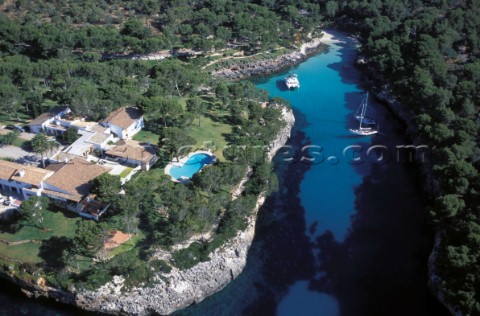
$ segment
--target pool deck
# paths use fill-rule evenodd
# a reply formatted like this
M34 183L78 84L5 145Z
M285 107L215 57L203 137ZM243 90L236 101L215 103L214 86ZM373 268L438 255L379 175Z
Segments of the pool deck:
M179 158L179 161L175 161L173 160L165 167L164 172L166 175L170 176L171 180L178 183L186 182L187 181L191 179L183 176L181 180L179 180L173 177L170 173L170 169L174 166L178 167L182 167L188 160L188 159L194 155L199 154L207 154L213 157L215 162L216 158L215 155L210 151L203 151L199 150L199 151L192 152L190 153L186 156Z

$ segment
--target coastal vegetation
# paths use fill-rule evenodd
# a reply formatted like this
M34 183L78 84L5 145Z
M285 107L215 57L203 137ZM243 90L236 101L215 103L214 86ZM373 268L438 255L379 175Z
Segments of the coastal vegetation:
M430 162L422 164L426 172L425 184L430 194L430 217L438 236L433 265L433 270L440 279L438 284L447 304L464 315L480 314L480 272L477 268L480 264L480 225L479 204L480 198L479 165L480 100L478 94L480 87L480 4L476 1L352 1L338 1L336 8L332 10L337 24L357 31L361 38L362 44L360 52L365 58L365 68L372 79L387 92L387 99L395 96L412 116L409 133L417 145L426 144L432 149Z
M128 275L126 283L129 287L150 281L153 271L168 272L174 266L183 270L208 259L208 255L246 226L246 219L253 211L258 194L276 189L276 180L272 175L272 166L265 158L265 148L281 128L280 114L267 94L247 82L225 83L211 78L207 71L244 62L227 58L241 51L254 60L266 58L262 53L281 54L302 41L324 20L358 33L362 42L360 52L365 58L365 69L371 78L391 96L396 96L413 117L408 132L417 144L427 144L432 150L431 161L424 165L429 192L431 221L439 236L434 265L446 302L466 315L480 314L480 253L479 119L480 57L480 4L476 1L278 1L188 0L174 1L122 0L100 1L0 1L0 121L6 124L22 124L57 105L69 105L76 114L99 120L115 109L128 104L138 106L145 113L146 129L136 136L137 140L159 145L161 159L149 172L136 175L122 187L125 195L118 195L119 179L106 176L96 180L95 191L102 201L111 203L109 214L98 223L69 217L44 205L42 200L25 203L19 216L10 223L1 225L0 261L3 271L33 280L40 275L45 277L48 284L64 288L95 288L111 280L113 275ZM174 183L162 173L165 163L178 156L179 145L212 150L220 160L217 164L206 167L187 185ZM126 244L107 254L103 246L110 233L119 229L133 236ZM214 232L209 240L195 241L186 247L172 252L171 259L157 258L156 249L172 250L174 245L207 232ZM40 134L27 144L40 156L59 145ZM233 200L231 192L250 169L252 173L241 195ZM136 54L158 53L165 50L170 57L160 61L140 60ZM18 134L12 132L0 138L3 145L16 144ZM70 131L64 141L69 144L79 136ZM8 246L12 241L28 241L20 245Z
M276 189L276 180L266 154L268 146L285 124L281 119L281 113L265 91L260 91L250 82L225 83L214 79L199 67L208 58L170 58L160 61L153 61L114 57L118 55L152 52L162 49L174 51L181 47L199 49L222 48L233 42L252 52L276 45L288 45L293 41L291 11L278 16L274 8L245 2L229 1L226 6L213 2L198 4L206 7L201 16L190 9L191 2L162 4L160 16L140 8L143 2L123 1L108 6L99 4L95 10L77 14L88 8L73 2L29 3L18 0L13 7L10 3L0 3L0 32L1 36L0 93L3 101L0 107L8 116L3 122L24 123L55 106L68 105L75 114L93 120L103 119L109 112L127 104L134 105L143 110L146 128L134 138L140 141L158 145L160 159L149 172L137 173L127 184L121 185L120 177L104 174L94 180L92 193L102 202L109 204L109 212L97 222L64 216L65 223L60 225L55 210L42 199L33 198L23 204L17 215L0 227L7 240L22 241L19 245L4 242L1 261L4 271L32 280L43 277L47 284L66 289L95 289L111 280L114 275L124 275L127 288L152 281L153 272L168 272L174 266L183 270L207 259L208 255L247 226L247 218L253 213L259 193ZM195 175L189 184L174 183L163 171L166 163L196 149L212 150L219 161ZM42 157L60 145L43 134L37 134L28 144L30 150ZM240 148L256 147L256 158L239 160L224 148L229 146ZM128 234L129 239L115 249L107 249L108 240L118 231ZM255 12L270 29L252 25L243 12ZM73 143L79 136L75 129L69 129L59 141L65 144ZM236 188L248 172L250 179L243 191ZM11 143L17 133L3 137L5 143ZM313 17L305 18L301 22L312 27ZM171 253L170 257L159 257L158 250ZM174 248L181 242L186 242L185 248ZM198 238L202 234L208 234L210 238ZM206 39L211 32L214 39ZM69 234L62 232L68 226Z

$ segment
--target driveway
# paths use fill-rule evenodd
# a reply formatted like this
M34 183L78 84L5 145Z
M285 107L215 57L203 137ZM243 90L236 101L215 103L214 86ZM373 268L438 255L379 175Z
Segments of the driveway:
M25 164L29 164L34 166L38 166L39 164L39 160L37 156L36 157L34 153L26 151L21 148L16 146L9 145L7 146L0 146L0 158L10 158L15 160L15 162Z
M19 159L24 157L33 155L33 153L29 152L26 151L19 147L11 145L6 145L8 146L0 146L0 157L4 158L8 158Z
M21 139L26 140L30 140L36 135L33 133L21 132L18 137ZM9 133L13 131L12 130L6 129L2 126L0 126L0 135L4 135Z

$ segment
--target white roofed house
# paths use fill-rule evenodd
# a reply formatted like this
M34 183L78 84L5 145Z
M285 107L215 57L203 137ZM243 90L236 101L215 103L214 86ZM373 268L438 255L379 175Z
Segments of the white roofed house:
M0 185L3 190L12 192L26 199L31 196L40 196L42 191L44 188L44 181L53 175L53 171L20 164L8 161L0 160Z
M140 109L133 107L123 107L118 109L113 112L106 118L101 122L102 125L110 128L111 132L121 139L130 139L144 127L144 122L143 115Z
M144 145L132 140L120 140L115 147L105 152L106 156L111 159L116 161L121 164L126 165L134 166L135 167L140 166L143 171L148 171L153 164L158 160L156 146L150 145Z
M94 179L100 175L110 171L111 169L87 161L81 158L75 158L67 162L50 164L46 169L37 168L7 161L0 160L0 186L4 192L12 192L12 195L24 199L34 196L43 196L48 197L51 203L59 207L76 212L81 216L97 220L107 209L109 205L95 200L95 196L90 193L91 187Z
M44 188L41 195L48 197L52 203L60 207L76 212L84 217L91 218L96 220L109 208L107 204L96 201L90 192L94 179L102 174L110 171L110 169L88 161L82 158L75 158L69 161L46 166L48 170L54 171L53 175L44 181Z
M44 132L51 135L58 136L62 135L68 126L61 124L61 119L72 111L66 106L59 106L51 109L47 112L43 113L37 117L28 124L31 133L40 133Z

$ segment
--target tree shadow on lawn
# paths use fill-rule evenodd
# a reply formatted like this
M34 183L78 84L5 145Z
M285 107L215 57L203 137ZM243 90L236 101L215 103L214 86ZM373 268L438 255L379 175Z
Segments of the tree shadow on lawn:
M73 240L64 236L60 237L54 236L50 238L43 241L40 247L39 257L44 260L46 268L60 269L66 267L62 259L62 255L64 250L73 248Z
M209 107L208 111L204 111L203 115L211 120L215 123L227 124L228 125L233 124L229 121L230 117L230 116L223 113L225 110L218 109L212 108Z
M21 225L17 225L14 223L1 223L0 226L0 233L14 234L20 230L22 226Z

